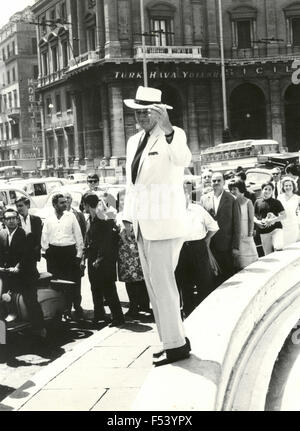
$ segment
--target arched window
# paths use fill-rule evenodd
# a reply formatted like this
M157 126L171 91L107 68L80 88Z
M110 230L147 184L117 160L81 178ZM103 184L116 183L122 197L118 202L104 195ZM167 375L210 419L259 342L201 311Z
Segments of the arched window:
M40 52L41 60L42 76L44 76L48 75L49 71L49 65L48 46L48 42L46 38L44 36L39 42Z
M289 46L300 47L300 2L294 2L288 6L283 9L285 15L287 32L287 45Z
M48 42L50 46L51 54L51 58L52 72L54 72L58 71L59 67L58 45L58 41L57 30L53 30L49 35L48 38Z
M169 46L174 44L174 18L176 7L170 3L166 2L150 2L147 7L149 19L150 19L150 30L152 35L151 40L151 44L157 46Z
M65 68L68 66L69 58L69 31L67 27L65 26L61 26L58 31L58 36L60 40L61 51L62 59L62 67Z
M256 39L256 23L257 11L253 6L240 6L233 8L228 11L230 15L232 26L232 49L240 49L244 50L253 48L254 42Z

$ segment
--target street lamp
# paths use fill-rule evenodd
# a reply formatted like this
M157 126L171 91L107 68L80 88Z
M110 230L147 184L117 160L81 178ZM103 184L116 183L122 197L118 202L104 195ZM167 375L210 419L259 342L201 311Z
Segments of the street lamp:
M221 66L222 88L223 110L223 125L224 131L228 129L228 120L227 105L226 84L225 70L224 51L223 26L222 13L222 5L221 0L218 0L219 17L220 39L221 62Z
M143 0L140 0L140 6L141 24L142 42L143 62L143 73L144 87L148 87L148 83L147 66L146 54L145 39L144 19L144 4Z

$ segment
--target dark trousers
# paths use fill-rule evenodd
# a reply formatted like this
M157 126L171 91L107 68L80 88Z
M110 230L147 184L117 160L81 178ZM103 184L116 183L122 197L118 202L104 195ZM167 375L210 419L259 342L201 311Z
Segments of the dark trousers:
M224 250L226 251L221 251L215 248L215 247L212 240L211 243L210 248L212 252L212 253L216 260L219 266L221 271L220 273L216 278L216 285L218 286L234 275L235 272L234 267L234 262L233 258L232 249Z
M205 240L188 241L183 244L180 254L178 264L176 268L175 275L177 284L181 297L183 305L183 310L186 317L214 290L215 286L213 282L213 276L208 256L207 246Z
M81 302L81 282L79 262L78 262L76 257L77 251L75 245L69 246L56 246L50 245L46 253L47 271L53 274L54 278L72 281L76 283L74 286L67 287L65 291L66 305L66 311L71 311L73 303L75 309L79 309Z
M149 311L149 298L145 282L144 280L139 280L141 281L127 282L126 281L125 285L127 293L129 300L129 306L134 309L144 311Z
M103 317L105 312L104 307L104 297L107 302L111 312L113 319L118 319L123 317L123 314L115 283L114 277L111 277L107 272L99 268L95 269L92 265L92 261L88 261L88 273L91 289L93 299L94 309L94 317Z

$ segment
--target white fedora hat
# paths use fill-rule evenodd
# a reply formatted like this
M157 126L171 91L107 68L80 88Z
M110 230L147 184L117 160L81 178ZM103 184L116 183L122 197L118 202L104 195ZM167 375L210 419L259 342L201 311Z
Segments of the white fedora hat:
M135 99L125 99L124 102L127 107L134 109L145 109L150 108L155 104L162 104L161 99L162 91L154 88L148 87L139 86L137 90ZM174 108L170 106L165 104L163 105L168 109L172 109Z

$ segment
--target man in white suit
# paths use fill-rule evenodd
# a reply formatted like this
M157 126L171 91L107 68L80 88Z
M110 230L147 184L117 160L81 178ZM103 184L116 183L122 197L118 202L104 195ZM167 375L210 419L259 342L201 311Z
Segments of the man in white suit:
M185 336L180 311L180 301L174 273L178 262L179 256L187 226L186 221L187 216L183 183L184 168L190 164L191 158L191 153L187 145L185 132L181 129L171 125L167 111L173 107L161 104L161 91L153 88L139 87L136 94L136 98L124 100L125 105L135 110L136 120L141 130L129 139L127 147L126 169L127 185L123 216L125 228L128 233L133 229L137 239L143 271L151 303L160 338L163 344L163 350L153 355L157 360L153 364L157 366L187 358L191 349L189 340Z

